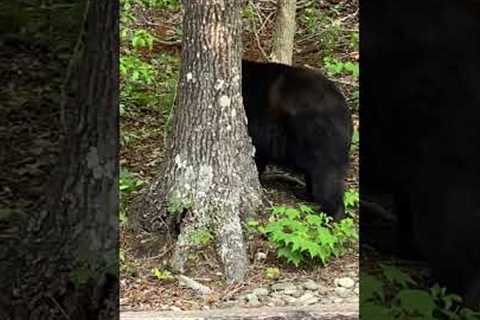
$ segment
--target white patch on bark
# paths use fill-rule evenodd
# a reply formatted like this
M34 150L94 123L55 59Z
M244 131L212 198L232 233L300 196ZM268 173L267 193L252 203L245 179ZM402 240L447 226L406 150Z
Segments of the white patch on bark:
M186 169L187 167L187 162L188 160L186 158L179 154L177 154L174 159L175 164L178 169Z
M113 174L115 165L114 165L113 161L108 161L104 166L104 175L106 175L109 179L113 179L114 178Z
M186 78L187 82L193 81L193 74L190 72L186 74Z
M229 107L231 103L231 99L227 96L226 95L222 95L219 99L219 103L221 107L226 108L224 107Z
M201 165L198 174L198 185L197 189L200 197L204 197L206 193L206 191L210 189L213 179L213 171L214 171L212 167L208 165Z
M103 169L100 165L100 162L97 148L93 147L90 147L89 151L86 156L87 163L87 167L91 170L95 179L100 179L103 175Z
M214 87L216 91L217 90L221 90L223 88L225 81L221 79L218 79Z

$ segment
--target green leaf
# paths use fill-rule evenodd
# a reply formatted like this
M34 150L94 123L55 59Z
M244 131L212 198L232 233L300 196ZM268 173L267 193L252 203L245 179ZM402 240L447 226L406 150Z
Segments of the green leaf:
M277 250L277 256L286 258L289 263L293 263L297 266L305 259L309 256L314 261L324 264L333 256L338 256L346 251L346 247L355 237L357 233L353 219L346 219L339 223L331 223L331 219L326 214L322 213L317 214L308 206L300 205L299 209L295 208L276 207L272 208L272 215L269 222L265 225L265 232L268 239ZM307 214L304 212L310 212L313 214Z
M480 312L472 311L471 309L465 308L460 311L460 313L461 319L466 320L476 320L480 319Z
M307 215L305 219L308 224L312 225L316 225L320 226L324 221L321 216L317 215Z
M300 204L299 209L302 213L310 215L315 213L313 209L310 207L306 205L301 205Z
M366 302L371 301L375 301L380 299L381 303L385 301L384 290L384 283L383 283L375 277L370 275L364 274L360 276L360 290L362 294L360 296L361 301L361 305Z
M427 319L433 319L433 313L436 307L436 305L432 297L428 292L420 290L414 289L406 289L399 292L394 300L398 300L403 309L409 312L413 313L417 313Z
M321 227L320 226L317 232L317 240L320 244L325 245L331 246L335 244L336 240L336 239L333 235L329 229Z
M290 219L294 220L300 218L301 213L300 212L299 210L293 208L289 208L285 211L285 215L289 217Z
M383 273L388 282L400 285L402 288L406 288L410 285L416 285L416 282L407 274L401 271L401 270L394 266L391 266L382 264L379 266L383 269Z
M360 303L360 310L361 318L367 320L391 320L396 319L389 309L388 309L384 306L380 305L370 302Z
M283 215L285 213L286 209L285 207L273 207L272 209L272 213L276 215Z

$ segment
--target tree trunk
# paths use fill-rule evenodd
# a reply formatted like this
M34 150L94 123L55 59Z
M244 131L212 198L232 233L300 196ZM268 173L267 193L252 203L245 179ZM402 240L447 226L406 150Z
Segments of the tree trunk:
M163 231L167 219L170 232L179 227L180 231L172 261L173 267L184 273L188 255L199 245L198 239L207 236L216 239L217 251L224 266L225 275L228 282L241 281L247 270L248 262L241 221L243 217L254 214L261 204L261 189L253 157L254 151L247 129L247 122L241 95L241 39L240 0L184 0L185 15L183 29L184 33L178 103L174 113L173 131L167 151L168 156L160 175L145 196L137 202L135 210L139 227L152 231Z
M17 231L14 237L3 239L0 257L3 266L0 278L1 291L0 306L0 319L118 319L118 160L118 0L86 1L84 25L65 81L65 94L62 107L65 131L56 171L45 185L47 204L28 212L24 221L10 221ZM56 108L51 114L57 117Z
M272 50L271 57L272 61L291 65L294 45L296 7L296 0L277 0L277 9L274 33L272 40Z

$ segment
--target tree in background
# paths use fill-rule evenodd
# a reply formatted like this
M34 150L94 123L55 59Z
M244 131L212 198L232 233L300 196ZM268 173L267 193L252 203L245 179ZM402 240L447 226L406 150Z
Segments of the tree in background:
M43 186L34 207L14 214L6 221L2 220L0 231L2 238L0 250L0 319L118 319L118 102L118 0L101 1L86 1L84 19L65 82L65 94L62 102L64 138L60 145L60 156L55 165L56 171ZM40 105L42 112L50 112L52 123L57 123L59 105ZM56 65L46 54L41 61L48 61ZM44 93L39 90L34 93L35 98ZM56 136L51 132L46 132L44 137ZM50 66L43 65L48 73Z
M274 33L272 39L272 48L271 57L272 61L292 65L292 60L294 45L295 26L296 6L296 0L277 0L277 8Z
M173 128L167 147L167 159L164 163L160 174L147 193L137 201L135 207L137 227L153 231L166 231L176 236L179 231L171 264L180 272L185 272L189 255L206 240L215 239L227 282L242 281L248 266L247 250L241 224L242 218L254 214L261 204L261 188L253 157L254 151L247 131L246 118L241 95L241 21L240 16L241 0L184 0L182 63L178 93L178 103L174 111Z

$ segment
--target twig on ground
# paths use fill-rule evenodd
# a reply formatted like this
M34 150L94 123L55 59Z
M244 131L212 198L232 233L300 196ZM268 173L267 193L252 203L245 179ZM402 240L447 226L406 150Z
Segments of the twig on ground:
M182 275L178 275L177 278L179 282L180 285L183 285L196 291L204 295L210 294L212 291L210 288L186 276Z

